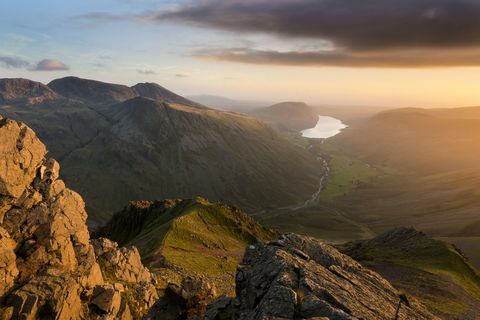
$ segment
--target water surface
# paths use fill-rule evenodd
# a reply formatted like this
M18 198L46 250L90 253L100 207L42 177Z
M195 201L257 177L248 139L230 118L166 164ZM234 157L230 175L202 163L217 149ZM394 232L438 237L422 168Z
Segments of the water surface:
M306 129L301 132L303 137L312 138L324 138L324 139L332 137L338 134L347 127L341 120L332 117L326 116L319 116L319 120L314 128Z

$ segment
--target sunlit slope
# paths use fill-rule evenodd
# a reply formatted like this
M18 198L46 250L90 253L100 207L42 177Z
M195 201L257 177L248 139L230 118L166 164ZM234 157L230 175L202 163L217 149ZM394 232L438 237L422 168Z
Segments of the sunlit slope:
M240 210L218 203L211 203L201 198L187 200L170 200L150 202L134 202L112 217L111 221L96 234L113 239L123 245L134 245L138 247L144 261L153 269L167 267L172 268L186 274L202 275L215 278L222 277L228 282L232 282L237 265L242 258L247 246L261 240L268 240L275 236L274 232L261 226Z
M402 109L383 112L360 125L352 128L346 129L344 133L333 139L334 142L355 155L374 163L410 170L423 174L442 172L480 166L480 108L473 107L471 108L447 109Z

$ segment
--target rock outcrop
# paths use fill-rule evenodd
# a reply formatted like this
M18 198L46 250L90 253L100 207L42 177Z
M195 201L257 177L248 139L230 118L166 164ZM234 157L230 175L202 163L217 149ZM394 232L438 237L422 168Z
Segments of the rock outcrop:
M46 150L33 131L22 123L0 118L0 308L13 319L95 319L100 318L131 319L133 314L142 316L157 298L152 276L142 264L137 250L133 248L117 248L116 244L104 239L94 243L97 250L99 242L109 243L95 254L86 224L87 216L82 198L76 193L68 189L59 177L59 164L53 159L45 160ZM107 254L111 262L117 262L110 278L110 265L103 262Z
M424 307L412 298L399 293L384 279L376 273L365 268L352 259L342 254L335 249L313 238L287 234L277 240L264 244L258 244L249 248L237 273L236 300L232 302L234 306L235 319L247 320L274 319L339 319L343 320L364 319L438 319L427 311ZM210 310L213 319L221 317L214 310ZM228 303L223 303L221 310L228 310Z

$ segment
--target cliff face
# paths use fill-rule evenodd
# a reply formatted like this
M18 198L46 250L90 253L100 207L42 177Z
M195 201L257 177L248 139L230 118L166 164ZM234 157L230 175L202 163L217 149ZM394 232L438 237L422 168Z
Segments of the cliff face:
M76 193L67 188L59 176L59 165L54 159L45 159L47 151L31 129L21 123L0 118L0 310L5 318L22 319L52 318L59 319L93 319L106 315L122 319L128 319L145 311L156 301L157 294L152 284L154 280L149 271L142 266L138 252L135 248L118 248L115 243L105 240L98 240L92 245L86 223L87 216L82 198ZM133 272L137 277L129 276Z

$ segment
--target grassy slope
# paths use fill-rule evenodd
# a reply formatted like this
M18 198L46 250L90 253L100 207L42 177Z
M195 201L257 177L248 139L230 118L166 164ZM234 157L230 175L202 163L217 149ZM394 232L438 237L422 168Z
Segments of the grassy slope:
M200 198L190 200L171 200L151 203L147 202L132 204L121 212L115 215L107 226L97 233L113 239L124 245L134 245L138 247L145 262L154 270L158 268L171 267L185 274L200 275L216 279L217 285L224 289L228 292L232 288L234 273L247 245L254 243L258 240L266 240L274 237L276 233L261 226L249 217L236 209L217 203L212 203Z
M432 308L452 318L459 316L467 316L471 310L480 308L480 278L476 269L470 265L469 261L452 245L429 237L412 229L396 229L371 240L350 243L341 247L342 251L383 274L397 286L416 296Z
M325 185L318 200L310 206L298 210L285 212L281 210L276 210L257 217L264 224L281 230L311 235L332 242L339 242L363 238L368 238L374 235L368 228L351 218L349 214L337 205L336 200L361 186L369 183L373 180L391 174L392 170L378 166L374 167L339 150L327 140L323 144L320 140L308 139L292 135L288 137L297 144L306 147L310 146L309 150L327 161L331 171L325 181Z
M480 221L478 215L478 204L480 185L480 128L480 107L451 109L403 109L384 112L368 120L350 127L341 134L329 140L330 144L335 146L335 151L347 158L359 159L374 166L387 166L395 170L385 170L385 175L375 176L370 180L342 192L340 187L331 197L327 191L330 186L335 189L336 179L330 179L323 197L328 201L331 206L343 212L352 219L377 233L398 226L413 226L435 237L450 237L463 250L473 258L472 252L480 250ZM480 261L477 257L475 264L480 266ZM343 171L348 171L348 167L344 166Z

